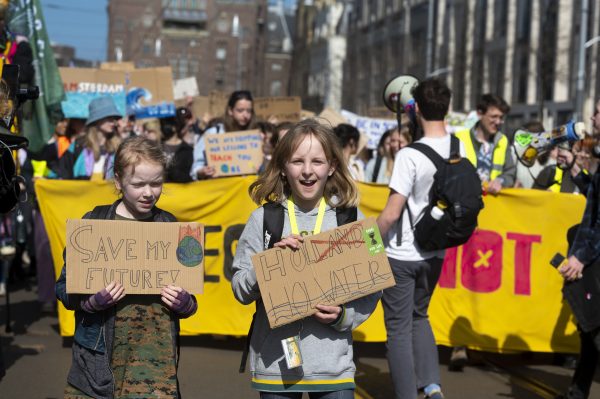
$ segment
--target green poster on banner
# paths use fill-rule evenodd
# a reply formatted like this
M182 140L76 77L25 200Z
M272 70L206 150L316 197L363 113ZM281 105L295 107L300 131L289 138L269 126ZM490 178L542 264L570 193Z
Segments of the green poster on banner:
M35 77L34 84L39 87L40 95L37 100L24 104L23 117L20 123L21 127L21 133L29 139L29 148L33 151L39 151L50 138L54 131L54 127L60 116L60 105L64 97L64 91L61 79L47 33L41 5L39 0L17 0L10 3L7 19L9 29L13 34L25 36L28 40L33 52L33 63L35 70Z

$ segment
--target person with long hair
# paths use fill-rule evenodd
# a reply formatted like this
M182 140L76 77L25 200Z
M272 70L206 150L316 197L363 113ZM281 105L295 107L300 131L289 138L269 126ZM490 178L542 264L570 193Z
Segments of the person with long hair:
M56 177L64 179L84 179L91 180L112 179L114 175L113 166L115 153L122 140L117 131L117 121L122 117L111 97L107 96L93 99L89 105L89 116L86 122L86 130L84 134L74 140L60 159Z
M410 131L407 125L403 125L400 129L396 128L386 131L382 136L378 144L377 155L368 162L365 169L365 175L368 181L379 184L388 184L392 174L395 156L398 151L412 142Z
M253 107L253 98L249 90L239 90L232 93L229 98L226 107L224 117L211 121L208 128L194 146L194 161L190 172L193 179L198 180L212 178L215 173L215 169L208 165L206 158L204 137L208 134L217 134L255 129L257 120Z
M338 227L337 211L353 210L354 220L363 216L356 208L358 201L358 190L345 163L342 151L332 130L314 120L309 119L296 124L279 142L265 171L249 188L250 197L259 205L269 202L252 213L239 240L233 265L232 289L237 300L246 305L256 302L256 314L249 340L249 356L253 387L258 390L262 399L301 398L303 392L309 392L309 398L354 398L354 375L356 369L353 360L352 331L368 318L375 308L382 293L375 293L342 305L316 305L317 311L314 315L275 329L270 328L251 259L253 255L271 247L298 249L303 237ZM277 242L262 236L267 208L276 208L283 218L282 239ZM281 341L295 336L303 359L302 367L287 367Z

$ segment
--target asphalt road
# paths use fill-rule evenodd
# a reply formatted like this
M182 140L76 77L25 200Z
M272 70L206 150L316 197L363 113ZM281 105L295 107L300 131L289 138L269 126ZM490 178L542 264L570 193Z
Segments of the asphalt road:
M45 399L62 397L71 355L70 340L61 338L58 333L58 322L55 314L42 314L36 301L35 286L25 283L17 286L11 295L12 333L5 333L6 304L0 296L0 338L7 374L0 382L0 399L9 398ZM487 398L550 399L568 386L572 371L555 365L553 354L532 354L498 355L482 353L471 353L471 364L461 372L448 372L449 348L440 347L442 382L446 398L460 398L464 399ZM250 387L248 373L239 375L238 370L243 340L230 337L214 336L182 337L179 377L183 398L250 398L259 396ZM357 398L392 398L392 391L384 344L373 344L357 343L355 347L357 368ZM597 373L591 397L600 397L600 373Z

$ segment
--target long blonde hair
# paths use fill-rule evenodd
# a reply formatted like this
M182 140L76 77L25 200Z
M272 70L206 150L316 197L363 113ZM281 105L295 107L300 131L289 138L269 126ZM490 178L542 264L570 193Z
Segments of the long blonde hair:
M99 160L103 149L110 154L114 154L117 150L122 140L119 135L115 132L110 138L106 138L103 148L101 148L100 141L103 134L93 123L92 125L88 126L85 135L83 139L83 143L84 147L89 149L93 152L95 161Z
M323 195L327 203L333 207L345 207L358 206L358 189L344 161L343 153L338 141L331 128L324 125L313 119L307 119L293 126L277 144L271 159L264 173L250 186L249 191L250 196L254 202L260 205L265 201L281 202L292 194L291 189L286 178L282 173L293 154L307 136L312 136L320 143L330 164L335 167L333 174L327 179ZM336 203L332 203L333 196L337 199Z

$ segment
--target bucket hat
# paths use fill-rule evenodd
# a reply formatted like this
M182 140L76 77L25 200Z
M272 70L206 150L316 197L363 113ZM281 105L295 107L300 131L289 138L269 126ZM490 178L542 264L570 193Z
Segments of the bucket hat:
M86 126L96 122L104 118L111 117L122 118L121 114L117 108L111 96L103 96L105 97L94 98L89 104L89 114L88 118L86 122Z

